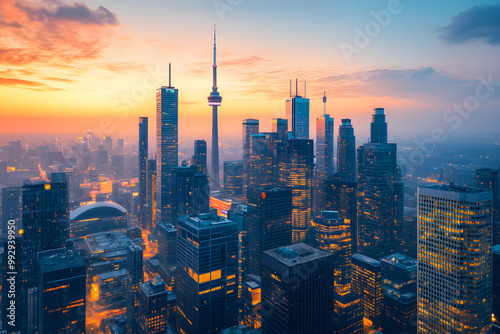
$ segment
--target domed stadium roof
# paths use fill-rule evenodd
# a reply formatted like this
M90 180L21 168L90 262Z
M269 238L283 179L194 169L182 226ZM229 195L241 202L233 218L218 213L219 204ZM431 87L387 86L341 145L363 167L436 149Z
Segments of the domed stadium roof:
M127 210L123 207L113 202L107 201L109 202L98 202L82 206L75 209L70 213L70 221L80 220L84 220L96 218L103 218L112 217L123 216L127 214Z

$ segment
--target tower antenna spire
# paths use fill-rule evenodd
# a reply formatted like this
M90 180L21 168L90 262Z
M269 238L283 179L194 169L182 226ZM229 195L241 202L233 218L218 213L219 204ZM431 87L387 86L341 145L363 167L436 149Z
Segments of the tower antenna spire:
M290 97L292 97L292 79L290 79Z
M218 111L217 109L221 104L222 97L220 95L218 91L217 84L217 75L216 52L216 27L214 24L214 36L213 59L213 84L212 91L208 98L208 103L212 108L212 159L211 157L212 162L210 180L211 178L210 185L211 189L218 190L220 189L219 178L219 153L218 142L219 144L218 135Z
M294 95L298 96L298 80L296 77L296 94Z
M169 87L173 87L171 85L171 63L169 63Z

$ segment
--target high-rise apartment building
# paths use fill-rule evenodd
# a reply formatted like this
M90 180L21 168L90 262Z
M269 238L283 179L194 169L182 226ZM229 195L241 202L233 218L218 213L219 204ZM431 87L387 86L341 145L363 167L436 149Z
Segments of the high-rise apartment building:
M482 334L491 332L492 294L492 196L491 190L450 186L449 184L418 187L418 333L467 333Z

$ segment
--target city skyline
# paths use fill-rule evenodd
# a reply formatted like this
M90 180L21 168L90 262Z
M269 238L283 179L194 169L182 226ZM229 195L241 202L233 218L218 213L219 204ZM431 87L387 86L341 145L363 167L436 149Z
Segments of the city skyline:
M219 38L219 66L224 69L219 78L219 85L224 91L225 103L219 111L220 137L231 137L233 127L245 118L258 117L266 130L272 118L283 117L285 106L282 100L288 96L288 77L308 81L308 96L311 100L311 139L314 135L313 120L322 114L321 97L325 89L330 97L329 106L334 118L351 118L362 139L369 130L361 120L374 107L384 107L391 111L392 136L432 131L428 124L436 122L450 135L459 131L468 133L493 132L495 128L488 122L498 98L491 95L474 108L474 117L460 117L453 109L453 103L462 103L481 86L483 94L499 83L494 64L498 41L494 32L497 24L493 19L500 8L494 1L460 1L440 5L435 11L433 2L383 1L355 6L345 2L308 4L298 2L291 6L243 1L229 3L217 0L213 2L199 2L194 6L169 2L141 6L142 13L138 16L136 4L125 2L118 6L110 1L89 1L77 4L63 2L42 4L7 1L0 6L3 53L0 57L0 92L10 98L4 100L0 132L12 134L61 132L75 134L91 129L104 128L104 135L123 136L133 131L137 116L154 117L154 95L146 88L166 85L168 78L168 61L173 63L176 86L180 89L180 131L184 138L207 139L210 133L210 111L206 104L206 91L210 78L211 27L217 23ZM364 47L357 32L370 30ZM298 50L291 37L306 41ZM480 78L494 82L493 86L484 87ZM301 12L304 24L292 24ZM258 25L249 22L258 13L260 18ZM165 14L170 20L168 25L163 22ZM177 33L164 35L164 29ZM472 29L467 35L463 29Z

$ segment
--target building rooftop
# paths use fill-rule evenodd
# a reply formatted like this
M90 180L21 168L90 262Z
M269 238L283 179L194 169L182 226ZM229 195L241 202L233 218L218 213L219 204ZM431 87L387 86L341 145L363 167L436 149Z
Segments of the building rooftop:
M304 263L310 261L328 257L332 255L331 253L314 248L304 243L298 243L292 245L281 247L263 252L284 264L288 266L293 266Z
M500 244L496 244L498 245L494 245L492 248L493 253L500 254Z
M352 258L356 259L370 265L375 267L380 266L381 266L381 262L373 258L367 256L360 253L356 253L352 255Z
M140 287L148 297L151 296L160 294L164 293L168 293L165 287L165 283L158 275L156 278L142 284L140 284Z
M421 188L425 188L439 190L452 192L461 193L468 193L473 194L487 192L490 190L470 187L457 186L452 184L446 185L440 184L436 184L438 185L433 185L421 186Z
M43 273L48 272L81 266L86 266L82 258L78 252L73 250L67 250L67 251L49 256L38 260L41 272Z
M116 270L100 274L98 274L98 278L99 277L101 281L107 281L105 280L111 279L122 276L126 276L127 274L127 269L118 269L120 270Z
M404 269L408 271L413 271L417 269L417 260L399 253L396 253L385 257L381 259L381 262L384 262L397 267Z
M226 218L219 216L214 212L204 213L197 216L190 216L186 215L182 216L179 216L179 220L194 227L199 229L204 228L209 228L215 226L228 225L234 223L232 221Z
M135 243L131 239L127 237L126 233L122 231L109 231L107 232L101 232L88 235L85 239L86 245L89 251L91 256L100 256L104 258L116 257L119 256L126 255L126 253L128 246Z

